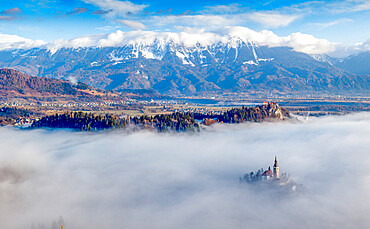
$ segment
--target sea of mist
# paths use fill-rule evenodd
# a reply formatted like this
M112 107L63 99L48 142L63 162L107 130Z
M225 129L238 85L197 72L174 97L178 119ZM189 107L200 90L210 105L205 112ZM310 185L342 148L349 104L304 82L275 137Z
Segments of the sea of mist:
M146 132L127 133L118 131L91 133L62 130L22 130L6 127L0 128L0 229L54 229L64 225L64 229L132 229L200 228L204 229L265 228L370 228L370 118L370 113L358 113L342 116L330 116L294 122L266 123L254 123L214 126L200 133L182 134L169 134ZM269 190L257 190L249 185L239 183L239 177L251 171L272 166L275 154L279 159L280 172L290 173L295 182L303 185L302 191L291 195L279 195Z

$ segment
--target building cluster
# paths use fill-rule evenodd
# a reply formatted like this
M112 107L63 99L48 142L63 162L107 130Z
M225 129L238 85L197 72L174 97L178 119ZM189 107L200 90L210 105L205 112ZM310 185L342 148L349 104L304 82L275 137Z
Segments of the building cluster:
M270 102L265 101L261 104L265 106L270 105L278 105L278 103Z
M252 172L246 174L242 177L239 178L241 183L262 183L271 184L275 186L273 187L279 187L284 189L285 190L294 192L295 190L296 192L297 185L294 180L290 177L290 174L282 173L280 174L277 158L275 157L274 165L272 171L270 166L266 171L262 168L258 170L257 171L256 173Z

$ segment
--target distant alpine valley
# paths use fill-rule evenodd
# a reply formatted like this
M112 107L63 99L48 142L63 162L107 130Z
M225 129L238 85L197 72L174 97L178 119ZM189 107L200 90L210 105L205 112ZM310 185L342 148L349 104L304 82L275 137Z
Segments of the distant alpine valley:
M75 82L59 79L50 79L45 77L31 76L12 69L0 69L0 103L0 125L6 125L42 127L69 128L80 130L96 130L132 126L142 129L154 129L160 131L195 131L199 130L199 123L206 126L216 123L238 123L248 121L261 122L259 121L289 118L290 114L309 116L336 115L358 111L370 111L370 105L366 96L341 97L335 96L318 98L271 97L267 96L256 98L242 93L217 96L213 97L172 97L161 94L151 89L128 89L116 91L97 89L79 81ZM274 103L265 101L275 101L280 103L285 109Z

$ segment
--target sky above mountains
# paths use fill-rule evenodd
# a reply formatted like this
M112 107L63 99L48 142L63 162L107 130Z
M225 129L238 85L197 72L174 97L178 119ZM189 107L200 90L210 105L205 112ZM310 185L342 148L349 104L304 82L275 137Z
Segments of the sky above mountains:
M0 13L0 46L4 41L9 42L19 39L14 37L10 39L8 35L16 35L23 38L27 38L39 44L40 40L44 42L49 42L59 39L69 40L78 37L94 34L108 34L118 31L133 31L140 30L145 31L168 32L216 31L229 26L242 26L258 32L264 30L270 31L280 37L285 37L298 33L311 35L316 38L324 39L335 45L360 47L365 50L369 49L370 27L370 0L314 1L266 0L259 1L193 0L181 1L159 0L134 0L130 1L108 0L25 0L14 1L0 0L1 4ZM306 43L313 42L306 36Z

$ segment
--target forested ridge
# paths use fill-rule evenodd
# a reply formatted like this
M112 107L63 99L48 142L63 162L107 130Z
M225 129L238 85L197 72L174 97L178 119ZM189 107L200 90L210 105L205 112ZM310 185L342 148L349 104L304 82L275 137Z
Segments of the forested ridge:
M100 115L91 113L75 112L68 112L61 114L56 114L44 117L34 122L31 126L31 128L40 128L44 127L53 128L68 128L85 131L93 131L110 129L123 128L130 126L136 129L149 129L156 130L160 132L174 131L175 132L183 132L187 131L196 132L200 130L200 124L209 125L216 123L240 123L249 121L254 122L261 122L267 119L275 119L282 120L290 117L289 113L286 109L282 108L275 103L267 103L263 105L250 108L246 107L238 108L233 108L220 115L214 115L186 112L187 113L176 112L169 114L164 114L152 116L126 117L121 117L112 114Z
M122 128L127 126L127 120L119 118L118 116L110 114L104 115L99 115L91 113L75 112L66 112L62 114L56 114L44 117L39 120L34 122L31 126L31 128L39 128L43 127L54 128L65 128L76 129L84 131L102 130L106 129L117 128Z
M269 103L265 102L262 106L249 107L233 108L227 111L220 115L216 115L200 114L201 113L193 114L195 118L203 121L211 119L221 123L232 123L255 122L260 122L266 119L279 119L290 118L289 111L281 107L276 103L269 102Z
M150 116L146 116L136 117L132 118L132 122L137 125L146 129L156 129L161 132L168 131L175 131L179 132L186 131L199 131L199 124L195 121L193 113L186 113L174 112L176 113L168 114L156 115L152 117Z

